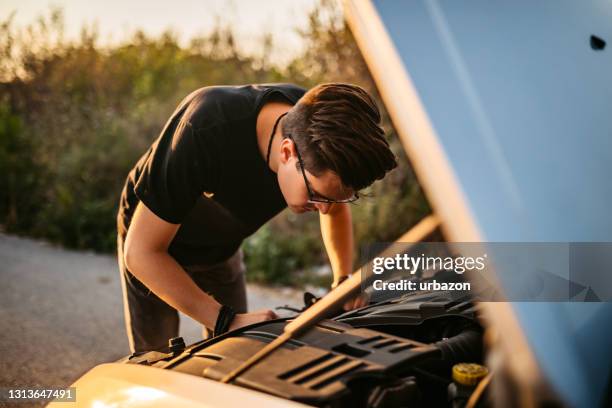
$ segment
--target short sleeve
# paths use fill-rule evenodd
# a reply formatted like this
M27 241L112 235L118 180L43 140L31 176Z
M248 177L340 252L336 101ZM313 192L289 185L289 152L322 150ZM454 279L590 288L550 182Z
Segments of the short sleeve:
M195 204L199 196L205 191L214 191L213 185L215 166L212 160L214 156L204 141L194 130L189 120L189 115L178 110L168 122L157 141L153 144L134 187L135 194L148 208L158 216L168 222L175 224L180 224Z

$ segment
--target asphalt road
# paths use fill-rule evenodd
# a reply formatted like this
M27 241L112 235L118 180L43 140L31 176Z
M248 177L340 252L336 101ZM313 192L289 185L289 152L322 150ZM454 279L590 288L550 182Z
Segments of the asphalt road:
M56 247L44 242L21 238L0 233L0 387L67 386L95 365L115 360L129 354L128 342L125 334L119 273L115 257L85 252L71 251ZM248 292L249 309L271 308L285 304L300 305L302 295L289 289L275 289L249 285ZM181 316L181 334L189 344L201 339L200 325L185 316Z

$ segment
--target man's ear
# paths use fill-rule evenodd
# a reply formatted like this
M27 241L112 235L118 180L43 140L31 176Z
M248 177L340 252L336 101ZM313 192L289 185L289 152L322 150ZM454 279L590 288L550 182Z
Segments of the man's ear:
M279 158L281 163L286 164L294 154L293 150L294 148L293 144L289 138L286 138L282 140L280 147L280 156Z

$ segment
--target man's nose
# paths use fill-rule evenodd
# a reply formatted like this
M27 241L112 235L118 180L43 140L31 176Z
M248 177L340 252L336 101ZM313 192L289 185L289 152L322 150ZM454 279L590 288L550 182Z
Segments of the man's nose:
M323 214L327 214L331 205L330 203L316 203L315 206L319 212Z

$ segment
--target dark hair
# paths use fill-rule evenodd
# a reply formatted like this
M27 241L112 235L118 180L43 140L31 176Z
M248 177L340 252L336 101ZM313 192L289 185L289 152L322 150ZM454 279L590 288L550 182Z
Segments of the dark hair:
M381 119L380 113L373 100L364 89L356 85L339 83L319 84L307 92L283 119L282 128L284 135L291 135L295 141L302 157L306 170L318 177L328 169L339 176L343 185L357 191L384 177L386 173L396 167L397 163L385 137L384 132L379 123Z

